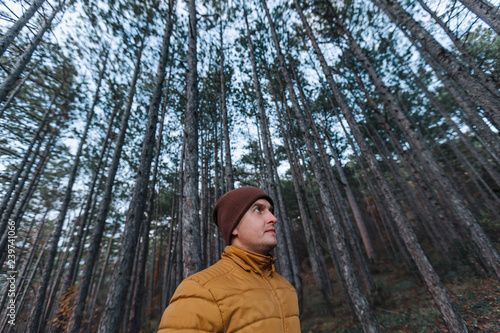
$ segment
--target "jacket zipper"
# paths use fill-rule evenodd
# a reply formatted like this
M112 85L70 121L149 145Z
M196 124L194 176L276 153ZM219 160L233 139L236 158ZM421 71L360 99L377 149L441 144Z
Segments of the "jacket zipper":
M280 310L281 317L282 321L282 332L285 332L284 314L283 310L282 305L278 296L275 289L270 282L270 281L263 273L262 275L261 275L263 278L264 279L271 289L273 293L274 298L275 298L277 303Z

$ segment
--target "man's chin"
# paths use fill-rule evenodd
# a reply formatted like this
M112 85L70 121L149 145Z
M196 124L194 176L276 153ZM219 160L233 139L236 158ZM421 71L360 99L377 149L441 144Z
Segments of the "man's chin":
M277 244L277 242L273 242L275 243L270 243L268 247L269 251L270 252L276 248Z

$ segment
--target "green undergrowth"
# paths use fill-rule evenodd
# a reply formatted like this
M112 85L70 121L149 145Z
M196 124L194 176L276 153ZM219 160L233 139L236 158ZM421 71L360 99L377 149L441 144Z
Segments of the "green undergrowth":
M383 267L379 265L374 276L377 285L377 289L370 299L376 317L383 332L448 332L440 314L424 284L418 277L387 266ZM500 332L500 284L498 280L479 278L470 273L453 274L449 273L441 275L447 289L454 301L456 308L463 317L468 327L471 332L495 333ZM335 297L333 297L333 314L329 313L326 307L321 294L315 286L312 274L308 273L304 277L304 302L301 320L302 332L347 332L351 333L363 332L360 324L347 303L347 299L338 282L334 282Z

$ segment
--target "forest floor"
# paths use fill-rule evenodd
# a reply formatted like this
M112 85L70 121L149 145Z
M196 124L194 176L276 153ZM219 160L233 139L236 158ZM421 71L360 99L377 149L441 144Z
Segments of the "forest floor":
M418 276L405 273L404 270L391 264L382 265L378 262L376 271L373 275L377 286L376 292L371 301L377 319L385 332L448 332L437 308L433 303L431 296ZM464 269L460 270L455 267L446 273L439 272L441 278L453 299L458 310L465 320L467 325L471 332L500 333L500 283L495 279L483 279ZM341 286L336 282L333 288L340 293L334 299L333 307L334 315L329 314L321 294L315 286L312 274L306 274L303 281L304 289L304 307L301 322L302 332L347 332L351 333L363 332L358 320L350 309L345 296L341 290Z

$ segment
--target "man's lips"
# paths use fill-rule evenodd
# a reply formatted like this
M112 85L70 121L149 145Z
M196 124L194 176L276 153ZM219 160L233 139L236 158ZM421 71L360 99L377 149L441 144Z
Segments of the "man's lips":
M269 229L264 232L269 232L276 233L275 229Z

